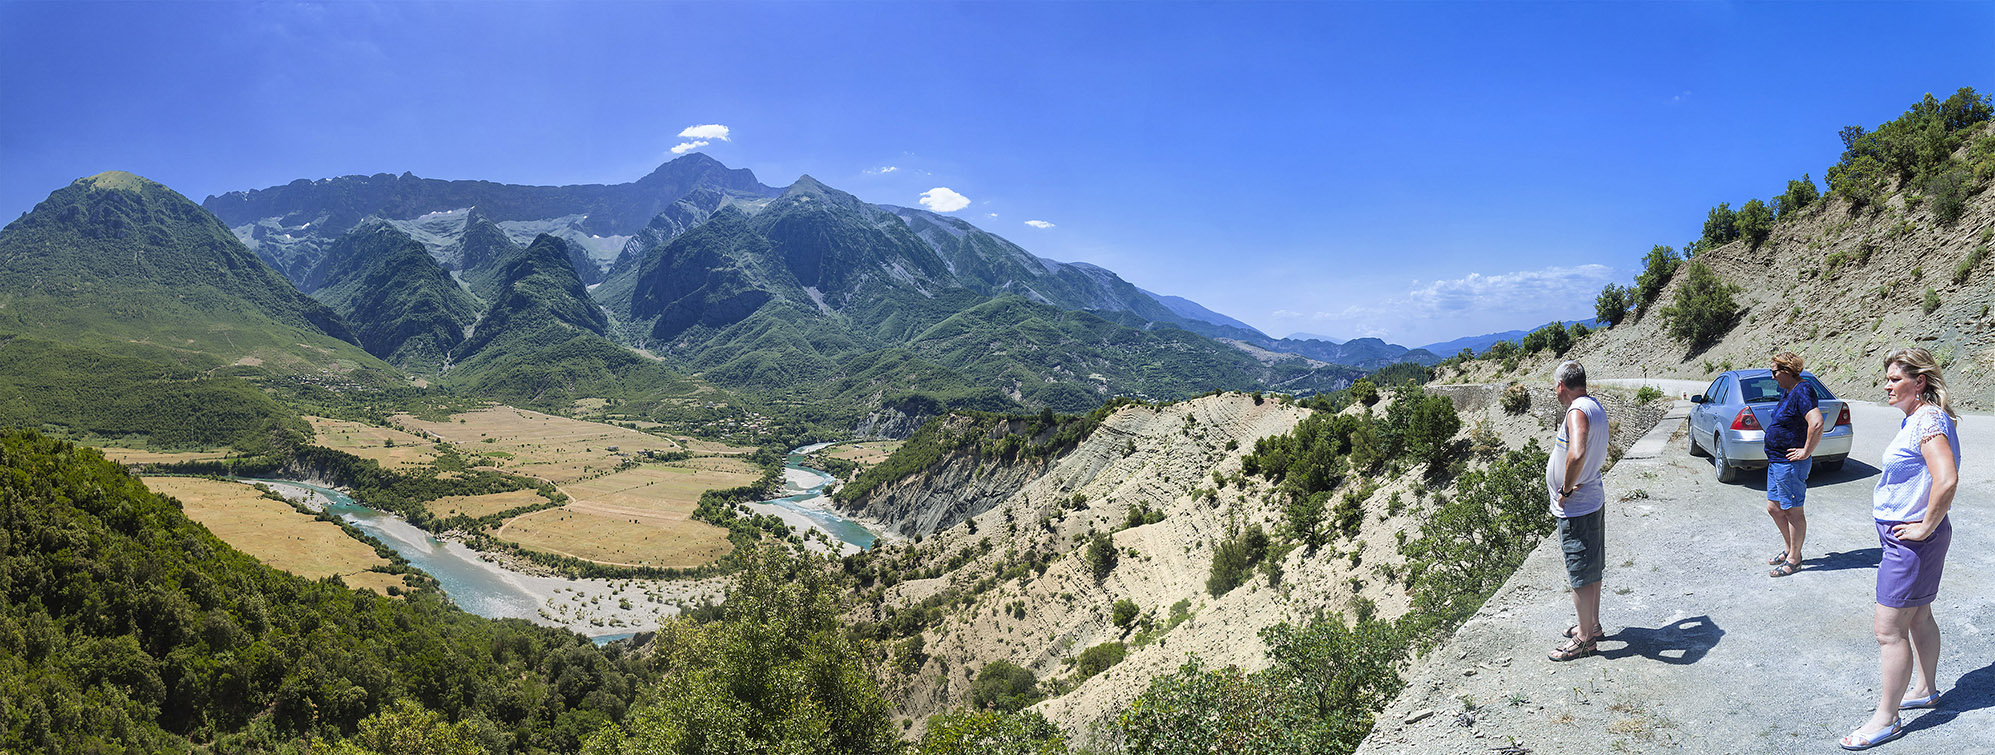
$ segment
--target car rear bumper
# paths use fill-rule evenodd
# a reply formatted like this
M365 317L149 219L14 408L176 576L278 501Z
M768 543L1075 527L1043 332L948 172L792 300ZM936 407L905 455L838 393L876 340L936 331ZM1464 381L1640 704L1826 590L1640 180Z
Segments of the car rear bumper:
M1744 469L1760 469L1767 465L1763 431L1734 431L1729 429L1720 432L1721 441L1724 445L1724 457L1730 465ZM1848 457L1852 446L1853 433L1847 425L1826 433L1817 445L1813 458L1818 463L1840 462Z

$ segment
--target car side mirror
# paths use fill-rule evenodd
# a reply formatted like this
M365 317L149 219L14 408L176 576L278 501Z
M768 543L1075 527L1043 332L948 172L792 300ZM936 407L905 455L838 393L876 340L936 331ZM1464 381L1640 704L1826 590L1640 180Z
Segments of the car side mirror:
M1690 401L1695 404L1701 404L1707 402L1707 397L1703 393L1691 396Z

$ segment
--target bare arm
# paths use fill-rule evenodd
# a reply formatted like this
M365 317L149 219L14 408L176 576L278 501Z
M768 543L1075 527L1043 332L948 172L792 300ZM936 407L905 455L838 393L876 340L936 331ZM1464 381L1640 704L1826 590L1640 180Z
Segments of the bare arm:
M1797 449L1789 449L1786 453L1786 457L1791 461L1800 461L1811 457L1821 438L1824 427L1823 416L1819 408L1810 410L1805 416L1807 427L1806 437L1803 448Z
M1569 492L1573 490L1582 474L1589 429L1589 424L1586 413L1575 408L1567 411L1568 442L1564 472L1564 478L1561 482L1561 492Z
M1937 528L1948 512L1957 486L1958 472L1947 437L1943 434L1931 436L1921 443L1921 452L1932 479L1926 514L1922 522L1894 525L1894 533L1900 540L1921 541L1929 537Z

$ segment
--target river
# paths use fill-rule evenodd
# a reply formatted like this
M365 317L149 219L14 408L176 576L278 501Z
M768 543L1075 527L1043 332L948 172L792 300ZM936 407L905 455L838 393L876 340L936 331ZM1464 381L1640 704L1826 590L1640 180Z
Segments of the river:
M482 558L480 553L460 543L439 540L396 515L358 504L342 491L290 480L245 480L275 487L319 494L311 505L319 505L377 539L437 580L444 593L467 612L491 618L520 618L546 625L567 628L604 642L655 628L660 620L678 614L677 604L720 599L718 581L684 582L639 580L575 579L531 575L511 570ZM817 503L833 476L802 465L803 455L822 448L824 444L796 449L786 461L783 497L750 505L779 509L802 517L857 550L872 546L876 535L858 524L829 511L828 501Z

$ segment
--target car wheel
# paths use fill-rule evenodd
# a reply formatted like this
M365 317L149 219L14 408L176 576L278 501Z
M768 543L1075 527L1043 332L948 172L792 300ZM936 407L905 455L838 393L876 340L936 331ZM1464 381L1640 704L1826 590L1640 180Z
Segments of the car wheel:
M1739 478L1739 469L1730 464L1725 456L1722 439L1714 435L1714 441L1710 449L1713 458L1714 470L1717 481L1721 483L1733 483Z
M1707 456L1708 452L1701 448L1696 439L1694 428L1693 431L1686 433L1687 453L1693 457L1700 457Z

